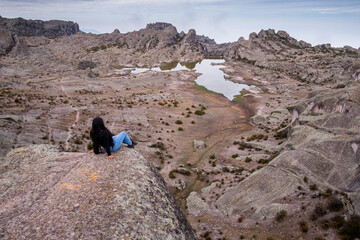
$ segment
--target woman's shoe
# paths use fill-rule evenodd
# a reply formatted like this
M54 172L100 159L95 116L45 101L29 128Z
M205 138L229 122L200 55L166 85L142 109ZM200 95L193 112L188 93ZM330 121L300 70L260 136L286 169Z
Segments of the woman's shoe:
M135 146L136 144L137 146L137 142L134 141L133 140L131 145L127 145L128 148L134 148Z

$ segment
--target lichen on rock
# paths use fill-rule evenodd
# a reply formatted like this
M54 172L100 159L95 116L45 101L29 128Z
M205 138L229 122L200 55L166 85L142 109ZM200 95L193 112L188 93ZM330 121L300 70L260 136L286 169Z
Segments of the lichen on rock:
M33 145L23 148L15 149L1 159L0 186L1 193L0 214L0 235L5 239L17 239L21 238L32 239L139 239L195 239L193 231L174 199L169 193L162 178L153 165L134 149L122 149L115 154L116 160L109 160L105 155L95 155L83 153L71 153L61 152L49 145Z

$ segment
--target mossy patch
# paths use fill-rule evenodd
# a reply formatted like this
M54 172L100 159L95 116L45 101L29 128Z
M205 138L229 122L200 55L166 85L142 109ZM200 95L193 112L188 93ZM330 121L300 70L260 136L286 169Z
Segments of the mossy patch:
M239 95L235 95L232 101L234 102L238 102L243 100L243 96L249 93L249 91L248 91L244 89L242 91L241 90Z
M212 91L201 85L198 85L196 82L195 85L195 89L197 89L197 90L210 93L223 96L223 94Z

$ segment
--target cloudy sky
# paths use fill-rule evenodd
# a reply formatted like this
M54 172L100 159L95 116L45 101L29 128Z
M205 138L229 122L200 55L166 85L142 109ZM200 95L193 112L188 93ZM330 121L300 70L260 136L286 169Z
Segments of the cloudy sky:
M170 22L180 31L188 32L191 28L195 29L197 34L204 35L214 38L217 43L236 41L241 35L247 39L250 32L258 32L262 29L284 30L297 39L306 41L314 45L325 43L330 43L337 48L346 45L360 48L360 0L304 0L300 1L290 0L0 0L0 15L7 18L22 17L28 19L50 20L51 19L70 20L78 23L83 31L91 31L100 33L111 32L116 28L123 33L144 28L147 23L160 22Z

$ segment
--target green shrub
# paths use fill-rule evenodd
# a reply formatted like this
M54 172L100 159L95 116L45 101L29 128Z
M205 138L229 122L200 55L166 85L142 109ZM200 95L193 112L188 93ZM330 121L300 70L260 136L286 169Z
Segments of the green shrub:
M339 229L345 224L345 220L343 216L338 215L331 218L331 226L334 228Z
M307 233L308 231L308 225L306 221L304 220L303 220L299 222L300 228L302 232Z
M90 50L94 52L101 50L100 49L100 47L99 46L95 46L90 49Z
M253 160L249 157L246 157L245 162L251 162Z
M306 176L305 175L303 179L305 183L308 183L308 177Z
M314 221L318 219L319 217L323 217L327 213L324 207L320 205L317 205L314 210L310 217L310 219Z
M87 145L87 149L89 150L93 149L93 143L91 142L90 141Z
M231 158L236 158L240 155L237 154L235 154L231 156L233 157Z
M317 190L318 189L316 184L312 184L311 186L310 184L310 190L313 191Z
M327 229L330 227L330 222L327 220L323 220L321 223L321 227L326 230Z
M174 176L174 172L172 169L169 173L169 178L172 179L176 178L175 174Z
M200 116L205 114L206 113L202 110L196 110L195 113L196 115L200 115Z
M179 126L178 131L183 131L184 130L181 126L180 128Z
M74 141L74 143L79 145L83 143L82 142L79 138L76 138Z
M335 197L331 197L328 202L328 208L330 211L337 212L343 209L343 205L342 201L338 199Z
M281 221L286 217L287 213L285 210L281 210L281 211L276 213L275 219L279 222Z
M214 154L209 157L211 159L215 159L215 155Z
M176 120L175 123L178 124L182 124L182 121L180 120Z
M350 220L344 223L345 224L341 227L340 234L343 235L344 239L351 239L360 238L360 216L356 215L354 216L352 216Z

